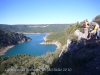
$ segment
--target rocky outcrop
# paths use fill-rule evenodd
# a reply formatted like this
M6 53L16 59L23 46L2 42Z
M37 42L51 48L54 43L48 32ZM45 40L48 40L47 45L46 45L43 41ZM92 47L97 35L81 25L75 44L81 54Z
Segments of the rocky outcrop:
M0 30L0 54L1 56L3 52L3 55L7 50L17 44L22 43L26 41L30 41L32 39L30 38L25 36L21 33L17 33L8 31L6 30L4 31Z
M71 39L67 39L67 49L71 43Z
M11 45L15 45L26 41L30 41L32 39L30 38L25 36L21 33L17 33L8 31L6 30L4 31L0 30L0 47L3 47Z
M4 31L0 30L0 48L3 47L5 47L11 45L15 45L26 41L30 41L32 39L30 38L25 36L21 33L17 33L8 31L6 30Z
M77 30L73 33L78 36L78 40L82 40L80 39L84 38L84 34L78 30Z
M84 41L84 34L78 30L77 30L74 32L75 35L78 36L78 39L76 39L80 41L80 43L77 43L76 45L72 43L72 38L71 37L67 39L67 48L69 48L69 46L74 45L74 47L76 47L79 48L77 47L78 45L81 45L81 43ZM77 45L77 46L76 46Z
M100 63L100 40L95 40L89 39L91 40L85 40L81 38L83 38L83 34L78 30L76 32L75 30L76 36L77 34L79 40L81 41L77 42L73 42L72 43L71 38L67 40L67 51L60 56L59 60L61 61L57 61L61 64L59 64L60 66L58 67L65 67L65 66L67 67L69 63L73 63L74 64L70 64L74 66L71 66L72 70L71 73L72 71L72 75L76 74L76 75L80 73L82 73L79 75L100 75L100 65L99 67ZM70 59L70 62L68 62L68 60L66 59ZM78 72L76 71L82 71L80 72L76 73ZM67 74L66 72L65 74Z
M98 75L100 75L100 65L99 67L100 63L100 41L98 40L84 40L86 41L81 41L77 43L71 43L68 49L69 57L69 58L75 60L73 61L74 63L76 59L78 64L79 61L79 65L81 62L82 66L80 68L82 71L83 75L95 75L93 74Z

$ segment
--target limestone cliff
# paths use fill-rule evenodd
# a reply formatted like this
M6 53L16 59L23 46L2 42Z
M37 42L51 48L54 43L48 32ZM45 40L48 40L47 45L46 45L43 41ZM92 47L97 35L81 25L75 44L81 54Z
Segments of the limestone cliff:
M79 41L75 42L71 41L71 38L67 40L67 50L63 52L61 53L63 53L59 58L58 60L54 61L52 65L51 64L51 68L56 68L54 67L59 68L61 69L61 71L55 72L48 72L49 74L56 75L100 75L100 40L97 39L93 40L92 39L88 40L82 39L84 37L80 36L77 36L81 39ZM80 34L80 33L78 30L79 34ZM66 68L66 72L65 70Z

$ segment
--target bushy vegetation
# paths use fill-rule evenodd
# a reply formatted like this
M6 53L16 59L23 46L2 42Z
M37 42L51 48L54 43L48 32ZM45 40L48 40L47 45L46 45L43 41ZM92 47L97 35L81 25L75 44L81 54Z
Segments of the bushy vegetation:
M93 20L93 22L97 22L100 26L100 15L97 15Z
M21 25L6 25L0 24L0 29L3 30L8 30L17 32L21 32L34 33L44 33L55 32L60 31L67 27L69 24L48 24L34 25L23 25L25 24ZM46 27L42 27L42 26L46 26ZM49 26L47 26L47 25L48 25ZM31 26L31 27L30 28L30 26ZM32 27L33 26L35 27ZM37 26L39 27L36 27Z
M47 36L47 41L45 42L57 41L61 43L62 45L62 46L66 44L66 39L67 41L66 36L66 34L64 33L66 33L64 29L63 31L55 32L56 33L51 33L51 34Z
M52 33L47 37L47 42L52 41L56 41L60 42L62 46L65 45L66 45L67 41L68 38L72 37L72 40L77 40L77 36L74 35L75 30L77 30L77 29L81 31L82 33L83 31L83 27L82 29L81 23L78 22L76 23L72 25L71 25L65 29L61 31Z
M70 38L73 40L71 41L77 41L77 36L73 33L77 30L79 30L84 33L83 30L83 28L81 22L80 23L78 22L73 25L70 25L66 30L66 34L67 36L68 34L67 39Z
M14 45L19 44L17 43L24 41L22 42L26 41L31 40L30 38L25 36L22 34L17 33L6 30L0 30L0 48L5 47L10 45Z
M32 75L29 73L35 73L33 75L38 73L39 75L43 75L44 74L42 70L44 69L42 68L47 69L48 69L52 63L55 58L55 61L57 57L55 56L59 56L54 53L48 52L47 54L40 56L33 56L21 54L22 55L17 55L13 56L5 57L0 58L0 75L2 74L3 75L14 75L12 74L16 75L20 75L18 74L23 75ZM20 69L20 71L11 71L12 70L8 71L7 70L10 69L16 69L16 70ZM23 69L27 69L25 71L21 71ZM38 72L34 70L38 69L39 71ZM29 70L31 71L28 71Z

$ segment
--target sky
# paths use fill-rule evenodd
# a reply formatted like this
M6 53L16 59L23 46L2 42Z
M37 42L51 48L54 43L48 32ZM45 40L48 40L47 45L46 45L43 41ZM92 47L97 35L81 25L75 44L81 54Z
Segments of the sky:
M62 24L67 23L74 23L78 21L82 21L86 19L88 19L88 21L90 21L96 16L100 14L100 0L0 0L0 24L59 24L64 23Z

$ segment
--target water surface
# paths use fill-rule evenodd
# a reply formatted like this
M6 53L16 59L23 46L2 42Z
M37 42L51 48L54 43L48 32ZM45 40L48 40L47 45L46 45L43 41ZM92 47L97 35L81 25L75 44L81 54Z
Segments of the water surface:
M44 42L44 37L48 34L24 34L27 36L31 38L32 40L27 42L21 43L16 45L12 48L7 51L4 56L10 56L20 54L28 54L34 56L40 56L48 52L49 51L53 52L54 51L56 50L57 46L52 44L50 45L44 45L39 43Z

